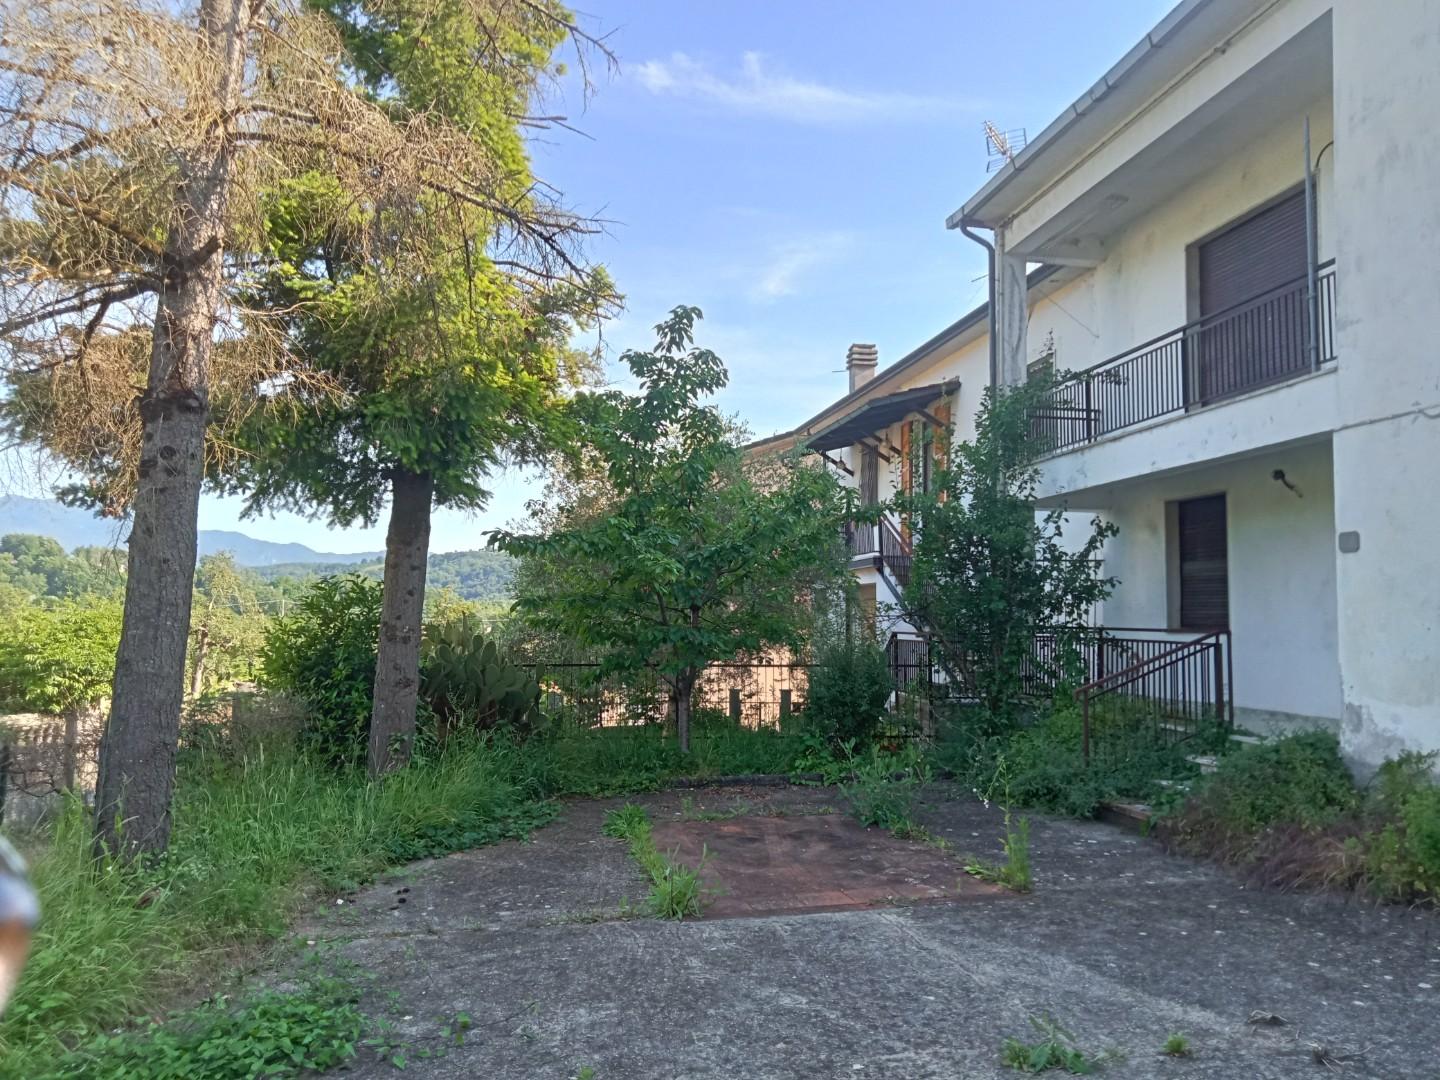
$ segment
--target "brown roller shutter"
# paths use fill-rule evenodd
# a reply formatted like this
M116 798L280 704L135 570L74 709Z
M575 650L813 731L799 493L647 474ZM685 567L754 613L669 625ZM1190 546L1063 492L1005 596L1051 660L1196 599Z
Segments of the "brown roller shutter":
M1229 627L1228 606L1228 557L1226 497L1222 494L1178 502L1178 530L1180 586L1180 621L1183 628L1201 630L1220 629Z
M1198 396L1203 402L1294 375L1305 368L1305 309L1303 280L1307 268L1306 209L1302 192L1250 216L1198 247L1198 291L1202 326L1195 338L1200 358ZM1261 297L1267 298L1253 307L1247 303ZM1276 293L1277 288L1293 284L1294 288Z

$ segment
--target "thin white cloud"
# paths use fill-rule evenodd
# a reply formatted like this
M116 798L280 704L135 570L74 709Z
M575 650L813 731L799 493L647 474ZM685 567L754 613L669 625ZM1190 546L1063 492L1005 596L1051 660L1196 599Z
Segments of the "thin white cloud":
M675 51L667 60L648 60L634 70L641 84L652 93L705 101L739 111L761 114L797 122L828 125L928 117L970 106L943 98L884 91L851 90L802 79L773 70L763 55L750 50L742 55L740 70L731 77L713 72L706 64L684 53Z
M844 232L828 232L792 240L776 246L765 263L753 277L749 291L752 301L770 302L795 294L798 290L801 279L810 271L834 262L845 255L854 243L854 235Z

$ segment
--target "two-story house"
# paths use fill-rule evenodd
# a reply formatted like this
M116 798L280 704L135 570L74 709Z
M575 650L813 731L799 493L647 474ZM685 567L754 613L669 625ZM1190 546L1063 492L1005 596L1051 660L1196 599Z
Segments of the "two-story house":
M1015 155L947 221L950 227L994 242L992 302L868 381L872 353L852 349L850 394L788 437L827 455L867 499L880 466L903 461L922 424L951 422L962 439L979 390L990 376L1012 384L1048 363L1064 380L1033 422L1043 444L1041 504L1100 514L1120 527L1106 551L1105 572L1121 582L1102 613L1107 626L1155 628L1139 636L1176 646L1222 630L1226 670L1211 689L1233 702L1236 723L1257 730L1317 724L1340 731L1346 753L1362 767L1403 749L1440 749L1440 503L1433 474L1440 465L1440 367L1423 330L1440 305L1440 133L1429 114L1440 100L1440 2L1421 0L1184 0L1074 104ZM886 535L856 538L878 550L861 584L886 587ZM1131 654L1164 663L1164 644Z

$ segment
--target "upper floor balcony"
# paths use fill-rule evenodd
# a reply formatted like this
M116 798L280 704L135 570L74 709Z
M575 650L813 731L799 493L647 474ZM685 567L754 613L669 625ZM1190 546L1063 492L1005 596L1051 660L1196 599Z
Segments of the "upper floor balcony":
M1164 333L1092 366L1063 376L1032 415L1032 431L1043 453L1058 453L1105 439L1134 428L1253 393L1319 370L1336 359L1334 330L1336 283L1333 261L1308 274Z

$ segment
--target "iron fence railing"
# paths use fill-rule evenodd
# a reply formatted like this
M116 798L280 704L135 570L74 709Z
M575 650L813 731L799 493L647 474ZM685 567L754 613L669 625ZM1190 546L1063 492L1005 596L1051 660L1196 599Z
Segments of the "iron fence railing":
M845 529L846 544L852 557L872 557L897 585L903 588L909 582L913 558L911 545L890 518L885 517L876 522L847 522Z
M1153 652L1129 665L1096 676L1074 691L1082 713L1082 753L1088 763L1096 753L1111 755L1124 752L1142 739L1172 743L1190 738L1209 727L1228 729L1233 726L1233 671L1230 631L1220 629Z
M544 712L584 728L664 724L674 720L673 691L655 668L608 673L600 661L573 660L558 662L540 660L521 664L533 675L541 689ZM804 711L810 664L781 660L709 664L694 688L691 710L715 720L724 717L738 726L784 729Z
M1295 376L1335 359L1335 271L1333 261L1320 266L1317 279L1320 334L1317 349L1309 349L1308 275L1150 340L1099 364L1064 377L1031 413L1031 433L1040 453L1063 450L1145 422L1245 393Z

